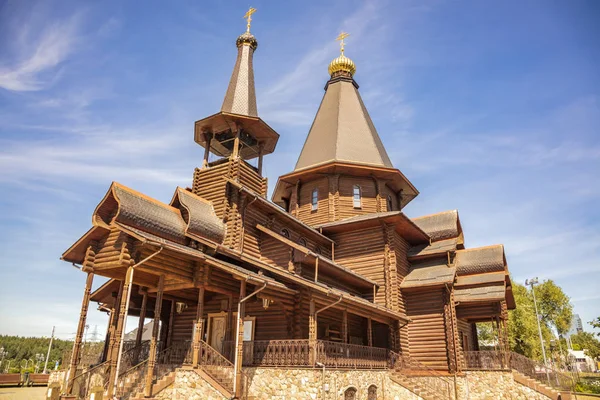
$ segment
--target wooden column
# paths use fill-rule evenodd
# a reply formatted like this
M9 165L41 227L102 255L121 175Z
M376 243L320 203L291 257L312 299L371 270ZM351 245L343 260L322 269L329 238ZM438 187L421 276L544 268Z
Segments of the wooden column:
M83 336L85 329L86 322L93 280L94 275L92 271L88 271L85 284L79 321L76 335L72 352L68 375L67 393L71 394L73 387L74 377L76 376L77 366L79 361Z
M309 343L310 361L311 365L315 365L316 361L316 357L317 331L317 322L315 312L315 302L312 296L310 300L309 313Z
M259 146L258 157L258 173L261 177L262 176L263 166L263 157L264 143L260 142L258 146Z
M145 378L146 382L144 392L145 397L150 397L152 393L151 393L154 370L156 362L157 349L160 319L162 307L164 284L164 275L160 275L159 279L157 295L155 304L153 325L152 336L150 344L150 348L147 373Z
M117 325L115 330L113 355L110 362L110 368L109 383L107 392L109 397L111 397L115 394L114 390L118 381L118 372L119 354L122 348L122 342L124 338L123 332L128 311L129 299L133 276L133 268L131 265L127 270L123 286L121 298L118 315Z
M240 302L238 306L237 325L237 330L236 351L235 364L236 368L235 373L235 396L237 397L241 396L242 390L242 375L243 353L244 324L245 308L245 304ZM240 293L239 300L241 301L246 295L246 282L242 280L240 287Z
M342 314L342 339L344 344L347 344L348 342L348 337L347 318L347 312L345 309Z
M147 298L148 296L147 291L144 291L143 294L141 309L138 324L138 329L136 337L136 346L139 346L141 344L143 332L143 328L145 324L145 320L147 303Z
M114 305L111 310L111 317L109 323L108 333L109 339L108 344L106 348L106 352L105 361L109 361L114 357L115 334L118 318L118 313L122 297L124 282L120 281L119 289Z
M168 327L167 338L166 346L163 347L166 348L170 347L172 343L173 333L173 328L174 318L176 310L176 302L175 300L171 300L171 307L170 311Z
M231 156L232 159L235 159L239 157L240 136L240 131L239 127L235 127L235 132L234 130L235 136L234 143Z
M314 282L318 282L319 264L319 257L316 257L315 260L315 271Z
M203 132L203 134L205 142L205 149L202 168L207 168L211 145L213 134L208 132Z
M228 352L226 356L229 360L233 359L234 352L234 346L231 345L232 337L232 332L233 320L232 322L233 314L233 296L229 294L228 299L227 314L225 338L226 341L229 345Z
M370 318L368 318L367 332L368 346L372 347L373 345L372 325L372 319Z
M193 359L192 361L193 367L197 367L199 362L200 352L200 346L202 337L203 327L204 301L205 290L204 285L200 285L198 298L196 318L195 322L195 326L193 346Z

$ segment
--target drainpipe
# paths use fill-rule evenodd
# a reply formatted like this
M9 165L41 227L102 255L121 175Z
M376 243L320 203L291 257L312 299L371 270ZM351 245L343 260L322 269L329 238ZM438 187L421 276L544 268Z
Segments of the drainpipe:
M239 300L237 308L238 329L239 327L239 320L241 317L241 305L254 296L265 289L268 283L265 281L262 287L256 290L249 295ZM238 353L239 339L239 331L236 335L235 347L236 351L235 350L234 367L234 374L237 374L239 361ZM234 394L237 394L238 387L237 389L238 380L234 378L234 385L233 390Z
M133 277L135 268L145 263L157 255L163 250L163 246L159 244L160 248L155 252L142 260L131 267L131 275L130 280L131 282L128 288L125 307L125 314L122 329L124 333L126 330L127 315L129 307L129 302L133 284ZM116 370L114 385L113 390L113 394L116 394L118 385L120 364L121 363L123 347L124 339L124 334L121 334L121 340L119 346L119 350L117 359ZM151 243L149 242L143 242L146 243Z
M343 299L343 295L340 294L339 296L340 296L338 300L331 304L324 307L316 311L315 312L315 319L319 313L328 309L336 305L342 301Z

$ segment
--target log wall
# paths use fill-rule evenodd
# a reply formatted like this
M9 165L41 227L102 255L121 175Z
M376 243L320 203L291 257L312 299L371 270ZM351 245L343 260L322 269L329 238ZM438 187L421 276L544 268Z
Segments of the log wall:
M423 363L435 369L444 370L448 370L447 348L444 315L444 288L424 291L404 292L404 296L406 304L407 316L413 321L408 324L407 329L408 339L410 343L409 350L410 356Z
M382 227L377 227L360 230L338 233L330 235L336 243L335 252L335 262L344 266L378 283L380 286L375 298L376 303L382 305L386 305L386 291L384 267L385 254L385 246L384 233Z
M309 225L315 225L325 223L329 221L329 183L327 178L323 177L309 182L303 183L300 187L298 199L297 218ZM315 188L318 190L318 206L317 210L312 210L312 193Z

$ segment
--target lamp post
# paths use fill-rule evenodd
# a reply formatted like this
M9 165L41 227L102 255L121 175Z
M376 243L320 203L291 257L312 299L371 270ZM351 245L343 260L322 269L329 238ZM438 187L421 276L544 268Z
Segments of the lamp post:
M548 382L550 381L549 374L547 367L547 362L544 344L541 327L540 320L538 313L537 305L534 288L534 284L538 284L538 277L530 279L526 279L525 284L527 286L531 286L532 293L533 297L535 311L538 328L542 353L544 362L544 366L547 377Z

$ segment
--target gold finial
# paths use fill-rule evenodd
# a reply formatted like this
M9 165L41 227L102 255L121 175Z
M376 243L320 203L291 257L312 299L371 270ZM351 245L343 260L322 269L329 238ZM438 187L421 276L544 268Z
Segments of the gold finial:
M250 7L248 11L246 13L243 18L247 20L247 31L249 34L252 18L252 14L253 14L258 10L254 9L256 8Z
M350 35L349 33L346 33L342 31L335 40L340 41L340 51L343 56L344 53L344 39Z

